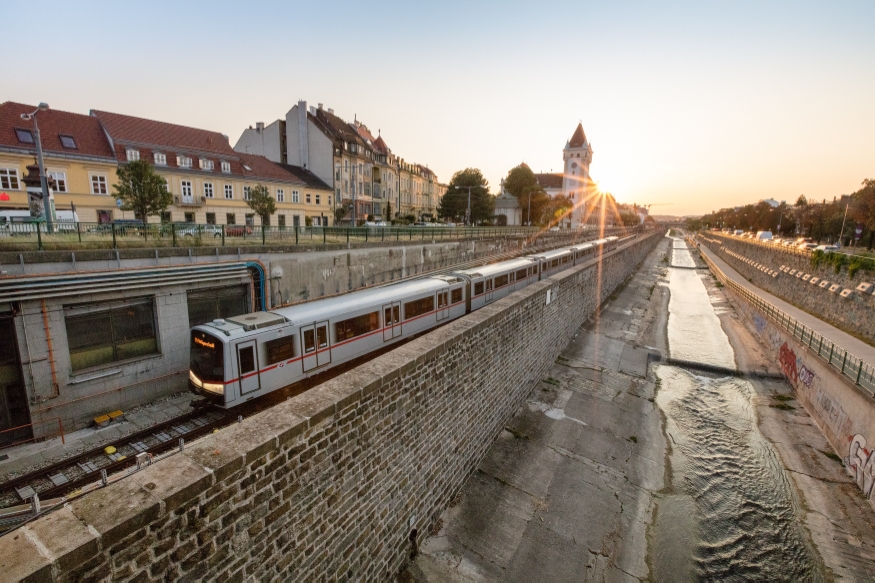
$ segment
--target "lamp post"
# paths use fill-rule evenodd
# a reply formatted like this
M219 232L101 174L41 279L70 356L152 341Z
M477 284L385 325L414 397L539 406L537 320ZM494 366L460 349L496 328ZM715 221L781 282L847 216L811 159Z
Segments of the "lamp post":
M43 212L46 220L47 232L53 233L53 223L52 210L50 207L50 202L47 179L44 163L40 133L36 117L37 112L49 110L48 103L41 102L36 110L29 114L24 113L20 116L22 120L33 120L38 163L40 174L40 178L43 206Z
M468 201L466 217L466 226L470 226L471 220L471 188L481 187L484 185L474 185L472 186L458 185L455 187L460 188L467 188L468 192Z

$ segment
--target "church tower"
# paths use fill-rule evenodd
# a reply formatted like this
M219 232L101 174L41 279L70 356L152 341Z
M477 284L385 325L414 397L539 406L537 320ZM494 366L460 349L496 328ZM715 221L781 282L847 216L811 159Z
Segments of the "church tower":
M589 169L593 154L593 150L586 137L581 123L579 123L571 138L566 144L563 151L564 167L562 194L571 198L574 208L571 218L571 228L577 228L586 223L588 213L586 208L591 207L592 203L586 204L594 193L594 185L590 178Z

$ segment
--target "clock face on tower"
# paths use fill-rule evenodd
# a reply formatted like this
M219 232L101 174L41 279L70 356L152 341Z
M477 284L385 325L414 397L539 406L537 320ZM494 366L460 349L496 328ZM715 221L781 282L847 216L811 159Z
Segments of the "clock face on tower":
M577 167L577 166L576 162L573 162L571 166L571 168L576 169Z

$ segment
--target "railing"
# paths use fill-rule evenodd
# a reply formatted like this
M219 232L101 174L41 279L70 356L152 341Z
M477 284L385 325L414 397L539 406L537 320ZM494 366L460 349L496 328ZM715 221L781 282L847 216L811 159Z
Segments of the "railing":
M59 416L42 421L40 421L0 431L0 449L8 448L17 445L39 439L48 439L59 436L61 437L62 443L65 443L65 436L61 419ZM45 435L23 439L9 443L5 443L6 439L15 440L15 432L27 428L32 428L37 425L57 422L58 428L58 435ZM8 437L4 434L10 434L11 437Z
M736 236L724 233L705 231L712 235L724 237L744 243L756 245L773 250L791 254L806 258L810 258L813 252L813 249L801 249L796 246L785 246L781 244L772 243L771 240L762 240L751 238L740 238ZM841 247L836 251L852 257L868 257L865 255L860 255L850 252L855 248Z
M791 333L792 336L808 347L815 353L841 374L849 378L857 385L867 390L875 396L875 366L865 363L857 357L803 324L793 317L725 275L706 255L701 254L711 269L724 284L728 286L762 312L775 324Z
M388 226L328 227L218 225L185 223L161 224L144 224L138 221L99 223L56 222L50 232L45 223L8 223L0 226L0 251L99 249L103 248L182 247L207 246L330 244L357 242L452 240L516 237L566 237L577 235L590 237L597 227L553 232L534 227L392 227ZM635 229L614 228L605 230L605 235L621 232L631 232Z

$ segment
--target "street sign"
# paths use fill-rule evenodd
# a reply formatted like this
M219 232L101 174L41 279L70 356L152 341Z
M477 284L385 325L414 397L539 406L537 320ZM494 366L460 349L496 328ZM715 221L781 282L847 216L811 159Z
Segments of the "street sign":
M121 199L119 198L117 199L116 200L116 204L118 208L121 208L123 203Z

